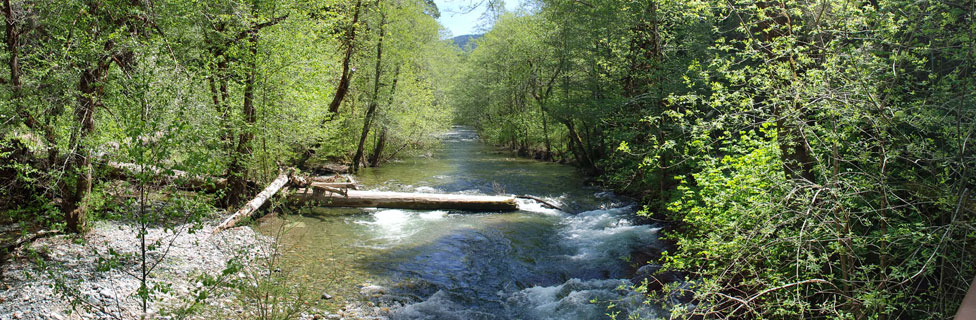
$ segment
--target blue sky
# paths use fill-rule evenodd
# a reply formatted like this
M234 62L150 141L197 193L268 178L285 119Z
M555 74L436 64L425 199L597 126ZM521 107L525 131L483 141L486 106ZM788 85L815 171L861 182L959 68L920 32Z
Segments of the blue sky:
M484 0L435 0L441 15L438 21L451 32L452 36L456 36L468 34L481 33L478 27L484 27L484 23L480 19L485 10L484 4L473 10L464 10L482 2L487 2ZM515 11L524 0L505 0L505 8L510 11Z

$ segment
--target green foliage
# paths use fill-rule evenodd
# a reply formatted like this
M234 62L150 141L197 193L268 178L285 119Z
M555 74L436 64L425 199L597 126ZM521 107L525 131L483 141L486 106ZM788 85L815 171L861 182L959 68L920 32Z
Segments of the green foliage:
M695 292L694 305L672 304L668 291L685 290L673 285L649 296L671 309L675 315L732 318L947 318L953 314L973 276L972 228L974 179L970 169L976 164L969 141L976 127L973 69L974 26L972 5L930 1L873 1L843 2L611 1L589 2L552 0L540 2L536 12L503 15L464 61L461 83L453 92L461 120L475 125L487 141L517 150L539 148L546 135L547 116L554 149L562 148L573 162L609 186L640 197L645 204L642 216L672 222L667 238L678 246L658 262L689 277ZM548 99L535 99L539 80L556 79Z
M302 158L315 153L317 161L347 161L357 146L351 137L361 128L366 94L377 89L382 104L369 141L385 138L386 149L376 153L380 163L437 146L433 134L448 129L454 113L446 101L458 53L440 37L436 5L429 1L270 0L156 0L152 1L86 0L55 1L14 0L1 5L8 34L0 53L5 75L0 90L0 216L1 223L19 223L21 234L43 228L65 228L84 233L88 219L114 219L135 227L133 251L94 253L101 272L123 269L142 282L136 295L146 312L170 289L169 283L154 278L154 267L165 258L169 244L185 232L195 232L233 198L250 199L258 186L276 176L281 168L305 163ZM348 30L355 30L352 44L352 85L337 114L330 113L328 104L336 94ZM373 88L370 67L375 56L381 14L389 20L384 71L379 88ZM279 282L261 282L259 292L242 292L256 296L274 290L279 297L289 294ZM58 290L73 302L80 298L75 284L59 282ZM304 307L295 305L281 315L289 318ZM354 26L352 17L361 4L361 15ZM161 237L147 236L150 231L166 233ZM217 277L207 283L231 281ZM43 269L59 272L56 266Z

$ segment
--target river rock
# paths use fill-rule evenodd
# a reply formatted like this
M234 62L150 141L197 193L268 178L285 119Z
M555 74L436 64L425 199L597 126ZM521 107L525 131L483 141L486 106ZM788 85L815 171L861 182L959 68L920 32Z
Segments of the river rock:
M636 285L642 283L644 280L649 278L662 269L662 266L658 264L649 264L641 267L635 272L634 277L631 278L631 282Z
M333 299L333 296L332 296L326 292L323 292L321 296L321 299L325 300L329 300Z
M372 296L385 294L388 290L384 287L375 285L368 285L361 288L360 293L365 296Z

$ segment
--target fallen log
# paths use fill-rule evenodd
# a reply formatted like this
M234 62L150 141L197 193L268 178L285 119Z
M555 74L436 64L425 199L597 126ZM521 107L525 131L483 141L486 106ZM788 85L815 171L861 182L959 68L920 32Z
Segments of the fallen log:
M284 187L289 181L290 172L283 171L277 178L253 199L249 201L239 210L237 212L226 219L213 230L214 234L226 229L233 227L237 223L246 218L249 217L256 211L272 196Z
M305 188L299 189L289 197L290 201L294 201L298 203L332 207L369 207L402 209L435 210L495 211L515 211L519 209L514 197L506 196L489 196L411 193L372 191L347 190L343 193L323 188L317 187L313 184L312 188Z
M151 173L157 177L155 183L166 184L175 184L186 190L199 190L216 191L224 188L227 182L225 178L198 175L194 175L184 171L178 170L168 170L150 165L141 165L129 163L124 163L112 161L108 161L103 164L112 170L108 171L108 176L114 178L128 178L134 175L146 172Z

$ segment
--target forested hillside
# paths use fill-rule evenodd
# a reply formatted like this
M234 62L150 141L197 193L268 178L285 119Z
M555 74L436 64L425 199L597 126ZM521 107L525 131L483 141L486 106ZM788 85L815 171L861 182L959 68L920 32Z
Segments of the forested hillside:
M484 35L478 34L469 34L467 35L462 35L451 38L451 39L456 46L462 49L467 49L469 45L473 45L477 39L479 39Z
M462 120L477 127L485 140L526 156L574 164L606 185L641 198L645 205L641 215L670 224L666 238L677 245L656 263L663 264L662 277L688 279L686 285L668 285L667 292L694 292L695 306L675 304L675 314L723 318L778 318L911 319L952 317L974 275L974 168L973 136L976 129L976 79L973 75L976 50L976 4L971 1L582 1L542 0L526 11L504 14L464 60L461 81L450 94ZM650 300L671 305L674 295L654 293Z

